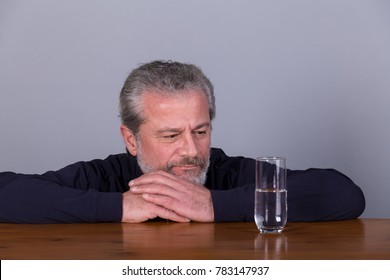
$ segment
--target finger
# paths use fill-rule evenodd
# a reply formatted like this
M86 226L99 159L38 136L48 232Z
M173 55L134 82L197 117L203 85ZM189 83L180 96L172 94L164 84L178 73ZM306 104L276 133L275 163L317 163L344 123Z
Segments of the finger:
M210 200L207 204L203 201L200 202L190 203L188 201L183 203L182 201L169 197L158 195L146 194L142 194L142 198L148 203L162 207L165 209L171 210L182 217L189 217L187 218L194 221L205 222L210 222L214 221L214 215L213 206Z
M135 194L140 194L144 193L157 194L174 197L176 197L186 189L181 186L185 183L178 180L175 176L162 171L157 172L146 174L136 179L132 180L129 184L131 192Z
M129 183L129 187L131 188L135 186L138 186L150 184L161 184L170 185L175 182L179 179L175 176L167 172L159 170L160 171L145 174L137 178L130 181Z
M181 205L179 200L173 197L165 196L161 195L157 195L144 193L145 194L142 194L143 199L148 202L165 208L166 209L172 210L178 213L180 213L182 209L181 210Z
M160 206L156 205L156 207L155 214L161 218L166 219L177 222L190 222L191 220L178 214L175 212Z
M180 192L166 185L149 184L147 185L135 186L130 189L130 192L137 195L142 194L142 195L146 194L160 196L168 197L177 198L180 196Z

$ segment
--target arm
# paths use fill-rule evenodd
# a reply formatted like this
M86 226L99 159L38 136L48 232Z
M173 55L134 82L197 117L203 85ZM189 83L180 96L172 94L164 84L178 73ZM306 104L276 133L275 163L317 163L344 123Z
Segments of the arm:
M0 173L0 222L23 223L48 223L107 222L141 222L158 217L183 222L188 222L188 220L165 208L147 201L140 195L135 195L128 191L128 181L141 175L134 160L130 159L127 155L111 156L105 160L96 160L89 162L81 162L70 165L58 171L51 171L41 175L33 175L17 174L9 172Z
M365 207L365 203L364 196L360 188L353 183L350 179L338 171L331 169L309 169L302 171L295 171L289 170L287 174L288 204L288 218L290 222L297 221L322 221L352 219L361 215ZM254 221L254 196L255 188L254 184L255 168L255 160L241 157L228 157L220 150L214 150L214 168L210 173L210 177L208 181L211 192L214 208L215 222L230 221Z
M333 169L316 169L312 168L301 171L289 171L287 179L288 197L289 221L318 221L341 220L353 219L359 217L363 212L365 208L365 200L364 195L360 188L354 184L352 180L343 174Z
M120 222L122 214L122 195L120 191L120 181L105 175L104 168L103 170L97 162L93 164L83 163L77 163L64 168L55 172L50 172L40 175L32 175L18 174L10 172L0 173L0 222L25 223L65 223L88 222Z
M121 193L103 193L92 189L82 190L64 186L56 182L48 180L43 176L7 173L0 175L3 180L7 181L11 179L11 182L5 184L1 183L0 188L0 222L23 223L65 223L88 222L107 222L120 221L121 211Z

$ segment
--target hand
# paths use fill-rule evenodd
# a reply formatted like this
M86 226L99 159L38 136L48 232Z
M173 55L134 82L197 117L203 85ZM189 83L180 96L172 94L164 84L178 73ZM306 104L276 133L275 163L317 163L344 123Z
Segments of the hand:
M165 208L171 210L181 217L185 217L193 221L202 222L214 222L214 211L210 191L202 185L193 183L173 175L164 171L158 171L142 175L142 176L133 180L129 184L131 193L141 195L145 201Z
M189 222L190 220L186 218L182 217L174 212L167 209L158 205L145 201L141 195L136 195L128 191L122 194L123 200L123 207L122 222L133 223L137 223L141 222L158 217L178 222Z

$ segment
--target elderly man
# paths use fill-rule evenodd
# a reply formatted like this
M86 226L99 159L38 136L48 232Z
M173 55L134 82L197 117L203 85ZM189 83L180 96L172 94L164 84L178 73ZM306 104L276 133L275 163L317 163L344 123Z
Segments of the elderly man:
M60 170L47 172L41 175L16 174L11 172L0 173L0 222L29 223L119 222L137 223L160 217L178 222L189 222L252 221L254 217L254 160L242 157L229 157L220 149L210 148L212 121L215 115L215 101L212 84L199 68L194 65L168 61L156 61L139 66L129 75L120 94L120 114L122 121L120 130L127 149L127 154L112 155L105 159L72 164ZM335 170L310 169L302 171L288 171L288 185L289 221L317 221L350 219L358 217L363 212L365 205L363 193L349 178Z

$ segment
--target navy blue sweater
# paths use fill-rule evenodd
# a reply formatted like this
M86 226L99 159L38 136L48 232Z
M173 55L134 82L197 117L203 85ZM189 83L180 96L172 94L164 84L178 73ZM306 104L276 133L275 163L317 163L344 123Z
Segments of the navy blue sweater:
M0 222L21 223L41 223L120 222L122 215L122 193L128 190L128 182L142 174L135 157L128 154L110 155L105 160L94 160L87 162L79 162L68 166L57 171L50 171L40 175L17 174L12 172L6 172L0 173ZM318 221L352 219L361 215L365 207L365 200L362 191L347 177L334 169L309 169L307 170L288 170L287 175L288 203L288 218L289 222L298 221ZM215 222L230 221L254 221L254 183L255 163L253 159L241 157L229 157L220 149L212 148L210 165L205 186L210 189L214 206Z

